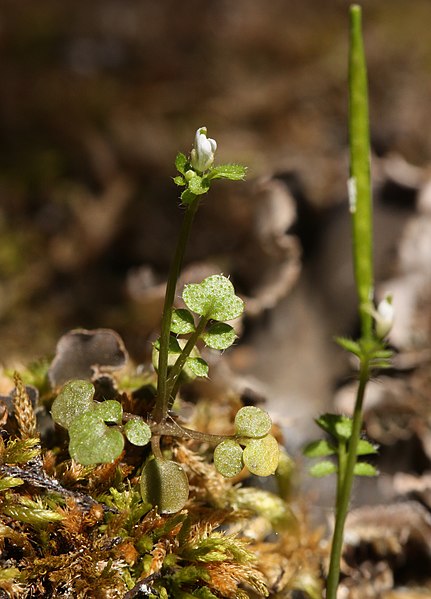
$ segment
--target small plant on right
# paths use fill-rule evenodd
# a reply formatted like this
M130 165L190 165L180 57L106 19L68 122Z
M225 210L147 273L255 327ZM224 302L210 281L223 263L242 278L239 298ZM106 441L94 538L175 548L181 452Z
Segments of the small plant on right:
M358 461L358 457L376 454L377 447L361 437L363 403L367 384L375 369L389 368L392 352L387 346L387 336L391 329L394 317L392 298L388 296L376 307L374 303L374 286L372 240L372 198L370 174L370 147L366 64L362 37L361 8L357 5L351 5L350 12L349 96L350 177L348 183L349 201L352 220L354 272L359 306L360 336L357 341L338 337L337 342L347 351L353 354L359 362L358 389L352 418L336 414L324 414L315 422L328 436L330 440L318 440L309 444L303 451L307 457L320 459L311 469L311 474L320 477L335 473L337 478L335 521L326 587L326 599L336 599L339 580L344 528L349 506L354 476L374 476L378 473L373 465L365 461ZM335 455L336 463L324 458Z

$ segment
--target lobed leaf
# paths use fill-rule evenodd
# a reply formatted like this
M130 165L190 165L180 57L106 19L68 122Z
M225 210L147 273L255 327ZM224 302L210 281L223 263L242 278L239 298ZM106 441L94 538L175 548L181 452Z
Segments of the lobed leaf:
M106 422L119 423L122 421L122 416L123 412L121 404L115 400L107 400L102 402L94 402L94 413L101 418Z
M242 314L244 307L243 301L235 295L234 288L230 280L222 275L214 275L204 279L200 284L190 284L185 286L183 294L183 299L189 309L198 314L212 320L225 321L233 320Z
M114 461L119 457L123 450L124 446L124 438L121 432L117 428L109 427L105 424L102 418L93 411L87 411L79 417L75 419L69 429L70 442L69 445L69 452L72 458L77 462L83 465L88 465L100 463L109 463Z
M51 410L51 415L56 423L68 429L76 418L84 412L90 410L93 406L93 398L95 390L93 385L90 381L77 379L67 382L62 388L60 392L54 401Z

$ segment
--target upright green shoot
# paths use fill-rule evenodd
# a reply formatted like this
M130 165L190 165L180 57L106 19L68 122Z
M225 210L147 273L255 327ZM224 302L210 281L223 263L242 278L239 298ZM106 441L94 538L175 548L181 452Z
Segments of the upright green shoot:
M325 459L314 465L310 471L313 476L323 476L336 473L337 479L335 521L325 599L335 599L339 582L344 529L349 506L354 476L375 476L377 472L373 465L356 458L376 453L377 447L360 437L362 425L362 411L366 388L373 368L384 368L388 366L391 353L386 346L385 339L392 325L393 315L392 298L385 298L375 309L374 296L372 245L372 199L370 169L370 148L366 65L361 28L361 8L354 4L350 9L349 95L350 176L348 186L353 235L353 260L360 321L360 338L356 341L344 338L336 340L342 347L356 356L359 362L359 381L352 418L335 414L325 414L316 420L317 425L329 436L330 440L317 440L307 446L303 452L310 458L336 457L336 462Z

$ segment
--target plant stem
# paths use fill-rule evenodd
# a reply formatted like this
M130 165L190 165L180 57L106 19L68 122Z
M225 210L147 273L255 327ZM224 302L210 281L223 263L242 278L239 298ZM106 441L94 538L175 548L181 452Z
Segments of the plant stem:
M337 590L339 579L343 540L344 527L348 511L354 475L354 469L357 458L357 449L359 441L362 424L362 407L366 386L369 379L369 365L368 358L364 358L361 362L359 377L359 383L353 417L351 437L349 443L347 461L345 469L344 478L341 482L341 490L337 502L337 506L335 526L333 535L329 570L327 580L326 595L326 599L336 599Z
M372 199L370 179L370 150L367 78L366 63L362 36L361 15L361 7L353 4L350 8L350 41L349 64L349 129L350 151L350 208L352 215L355 277L359 301L359 311L361 322L362 339L370 339L372 335L372 317L368 308L373 298L372 224Z
M166 385L166 391L168 403L168 409L171 407L178 389L178 383L180 375L192 350L193 350L209 319L203 315L199 321L194 333L190 336L170 372Z
M373 340L373 321L371 309L373 298L372 223L372 199L370 173L370 155L368 98L366 65L362 35L361 16L361 7L353 4L350 8L349 94L349 119L350 167L349 196L353 230L353 252L355 279L359 302L359 313L361 324L361 342L366 344ZM326 599L336 599L342 552L344 527L348 511L362 423L362 408L366 386L370 375L370 358L365 351L360 359L359 382L353 416L351 437L349 441L347 458L340 452L340 467L337 490L337 500L334 529L326 591Z
M181 268L187 243L190 233L191 228L199 203L199 198L197 197L187 205L174 256L170 269L168 277L162 318L159 355L157 396L153 416L155 422L160 422L166 418L168 410L167 373L168 365L169 341L173 307L177 282Z

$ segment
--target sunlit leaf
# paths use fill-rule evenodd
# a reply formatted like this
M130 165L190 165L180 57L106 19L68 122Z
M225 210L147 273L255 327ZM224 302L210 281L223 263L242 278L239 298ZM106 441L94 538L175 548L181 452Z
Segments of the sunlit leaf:
M216 350L224 350L231 346L235 341L237 337L235 330L229 325L222 322L216 322L208 328L208 330L201 336L207 346Z
M107 426L104 422L102 418L92 411L88 411L75 419L69 429L70 442L69 443L69 453L74 460L83 465L112 462L119 457L124 447L124 438L121 432L116 428Z
M214 465L219 473L228 478L233 477L240 473L244 466L242 457L243 451L242 447L233 439L226 439L217 446L214 451Z
M272 426L271 418L267 412L255 406L246 406L237 411L235 418L235 428L236 434L240 437L250 437L254 438L263 437L268 434Z
M93 406L94 387L92 383L86 380L71 380L64 385L57 397L54 401L52 406L51 413L54 421L65 428L69 428L73 421L84 412L90 410Z
M245 465L251 473L260 476L268 476L274 473L278 465L280 452L277 440L271 435L266 435L265 437L249 440L243 452L243 460Z
M173 311L171 323L171 331L176 334L188 334L194 332L195 326L193 315L186 309L177 309Z
M186 285L183 294L184 301L189 309L198 314L210 319L221 321L228 321L237 318L242 314L244 306L243 301L235 295L234 288L230 280L222 275L214 275L204 279L200 284L192 284Z

